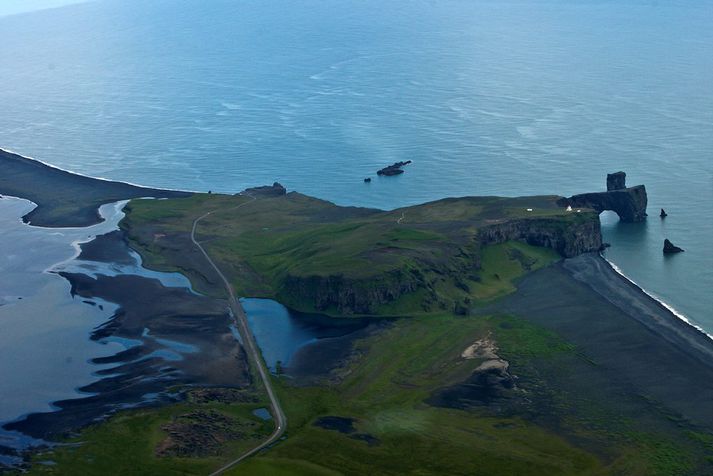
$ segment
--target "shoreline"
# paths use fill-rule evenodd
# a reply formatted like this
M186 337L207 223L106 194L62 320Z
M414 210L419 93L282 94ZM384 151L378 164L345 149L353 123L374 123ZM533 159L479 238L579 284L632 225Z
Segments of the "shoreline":
M187 193L205 193L200 191L177 189L162 187L155 187L148 185L144 185L131 182L111 179L97 176L89 175L74 171L69 169L65 169L36 158L28 156L6 148L0 147L0 154L3 153L14 155L20 158L36 162L55 170L84 178L110 183L128 185L133 187L163 191Z
M675 312L671 306L656 297L629 278L612 263L599 254L592 256L596 260L590 270L590 274L596 272L598 276L584 276L581 269L577 269L573 266L567 266L567 261L581 260L586 259L586 255L565 261L563 266L574 278L587 285L595 292L626 313L632 318L654 332L660 337L675 344L681 344L681 338L687 345L681 346L682 350L689 350L704 356L709 364L713 367L713 337L704 330L693 324L682 314ZM614 291L607 292L602 282L606 277L607 271L617 278L619 282ZM605 266L604 273L600 272L601 268L595 269L597 261ZM637 302L650 307L646 310L640 306L633 306ZM630 289L635 295L622 296ZM618 290L620 295L615 295Z
M697 427L713 428L713 408L710 404L713 388L713 345L709 336L681 319L640 287L620 274L600 254L592 253L565 260L526 276L521 281L516 292L478 313L502 312L520 317L555 333L573 345L589 365L580 370L609 388L617 388L655 403L670 414Z
M574 384L607 386L608 395L625 395L620 404L649 410L659 405L690 428L713 428L713 408L706 404L713 394L713 338L671 307L638 285L599 253L594 252L563 260L524 276L514 292L486 306L490 311L516 315L555 332L578 349L576 371L581 373ZM224 299L194 295L170 286L148 275L119 272L112 276L71 267L56 273L71 284L71 294L91 306L104 301L117 304L118 308L111 318L93 330L90 339L102 342L121 340L138 342L113 355L92 359L93 364L112 364L113 368L96 372L98 380L77 389L87 395L51 402L52 411L29 413L3 425L3 429L51 442L125 409L158 406L184 401L169 390L176 385L218 387L247 393L251 382L246 351L240 340L236 340L230 312L224 310ZM101 235L90 234L71 243L76 255L43 271L49 272L67 262L116 263L127 259L130 247L120 231ZM315 363L326 364L324 352L348 363L352 354L342 354L349 337L323 341L321 346L303 346L293 355L297 380L314 383L331 381L331 370L341 371L339 366L313 374ZM122 215L123 199L101 206ZM61 230L24 222L27 227ZM180 317L181 325L176 327L175 317ZM31 199L16 197L36 205Z
M70 284L72 297L94 307L106 302L116 305L116 310L97 326L91 325L87 328L87 339L101 343L118 343L123 347L110 354L93 356L90 361L96 368L89 382L78 387L74 396L48 400L50 411L29 411L1 424L4 431L15 431L39 441L53 442L94 422L101 421L123 409L161 405L179 401L170 389L175 385L235 388L242 389L248 381L242 346L233 336L229 326L230 320L223 300L197 294L190 288L160 279L157 274L143 267L139 261L131 264L141 271L134 273L104 274L100 265L133 261L121 231L116 230L71 242L79 254L56 263L43 271L55 274Z
M647 296L670 312L673 316L694 329L709 338L713 344L713 333L709 333L703 328L689 319L686 315L679 311L672 305L640 285L624 273L617 265L600 254L603 260L607 262L612 269L626 281L637 288Z
M122 200L146 197L163 198L181 198L193 196L191 192L146 188L127 183L91 177L67 171L35 159L16 154L0 148L0 163L4 172L0 177L0 196L5 195L26 199L34 203L36 207L22 217L23 222L49 228L81 228L100 223L102 219L98 212L99 206Z

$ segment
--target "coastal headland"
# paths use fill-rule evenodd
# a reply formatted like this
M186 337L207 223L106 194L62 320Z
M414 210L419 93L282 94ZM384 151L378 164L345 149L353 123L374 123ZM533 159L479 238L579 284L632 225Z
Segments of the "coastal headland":
M224 285L191 241L192 225L203 215L195 234L238 296L272 298L295 310L339 317L359 316L375 323L348 336L318 341L302 349L294 373L289 365L270 376L290 424L285 438L231 469L225 474L547 474L699 475L712 473L713 431L713 342L617 273L597 252L602 246L597 209L563 207L560 196L452 198L390 211L340 206L274 186L244 191L241 195L196 194L163 200L131 200L120 230L83 246L84 259L123 260L117 246L140 252L145 267L187 275L196 292L185 306L159 284L133 283L131 276L88 277L78 273L65 276L82 299L98 298L119 303L124 312L98 330L132 338L163 333L161 338L188 343L203 336L195 357L174 363L176 381L150 390L160 396L150 403L88 419L59 418L50 438L71 443L28 455L29 474L105 474L109 470L128 473L166 474L179 469L188 474L207 474L237 457L272 432L270 420L258 423L250 413L268 402L255 374L236 345L227 342ZM44 221L57 227L70 220L70 209L85 214L105 198L121 199L105 181L92 182L91 205L65 195L46 198ZM66 175L48 167L41 175L57 189L72 189ZM127 382L109 375L92 388L102 395L117 391ZM0 193L10 194L8 180L0 176ZM52 412L41 425L35 416L35 429L51 425ZM82 399L60 408L82 408ZM13 195L32 198L18 189Z

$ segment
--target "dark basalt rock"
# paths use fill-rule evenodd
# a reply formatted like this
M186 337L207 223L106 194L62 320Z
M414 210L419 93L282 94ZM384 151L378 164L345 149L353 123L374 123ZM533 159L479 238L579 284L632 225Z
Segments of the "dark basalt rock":
M668 216L668 215L663 208L661 208L660 215L661 218L664 218Z
M367 177L368 178L364 178L364 182L366 183L370 183L372 180L371 178Z
M618 172L607 176L607 192L584 193L561 199L557 203L563 207L571 206L573 208L590 208L600 213L606 210L615 211L622 222L639 222L645 220L648 200L645 185L639 185L632 187L626 187L624 172Z
M666 254L672 254L681 252L686 251L681 248L674 245L670 240L666 239L664 240L663 253Z
M274 182L272 186L265 186L249 188L240 193L250 196L271 197L277 197L281 196L286 195L287 192L284 186L277 182Z
M626 174L622 171L614 173L607 175L607 191L621 190L626 189Z
M402 167L411 163L411 160L409 160L404 162L404 161L397 162L393 164L383 168L377 171L377 175L391 176L398 175L404 173Z
M564 257L569 258L585 253L600 251L602 246L602 238L599 220L595 218L564 227L559 221L545 218L513 220L502 223L489 225L480 229L479 238L482 244L497 244L512 240L525 242L531 245L551 248Z
M357 421L353 418L335 416L325 416L319 418L314 422L314 426L325 429L335 431L346 434L351 434L357 432L353 424Z
M516 385L515 378L509 373L507 363L501 366L483 366L475 370L467 380L461 383L435 391L425 402L433 406L449 408L466 409L479 406L499 406L504 404L509 400L513 400L519 396Z
M333 308L341 315L366 315L373 314L379 305L392 302L405 294L415 291L424 285L417 276L402 270L394 270L369 279L359 279L347 278L341 275L317 276L303 276L288 274L284 280L280 296L287 301L294 295L313 303L316 311L323 312Z
M220 454L220 449L229 441L243 439L248 435L253 432L257 424L253 422L241 423L215 410L196 410L173 418L171 422L160 427L168 436L159 443L155 450L155 455L159 457L200 457L215 456Z

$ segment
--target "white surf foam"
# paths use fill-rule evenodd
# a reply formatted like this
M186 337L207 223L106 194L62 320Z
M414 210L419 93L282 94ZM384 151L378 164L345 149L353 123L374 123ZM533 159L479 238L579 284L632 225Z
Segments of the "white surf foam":
M673 314L674 316L700 332L713 341L713 334L710 333L697 324L693 322L684 314L676 309L661 298L653 293L645 289L632 279L625 274L616 264L608 260L602 256L614 271L625 279L633 284L645 294L660 304Z

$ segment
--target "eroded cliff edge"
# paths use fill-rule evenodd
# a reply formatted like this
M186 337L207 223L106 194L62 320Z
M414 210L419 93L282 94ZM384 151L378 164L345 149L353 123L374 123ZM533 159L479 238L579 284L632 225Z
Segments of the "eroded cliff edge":
M530 245L551 248L564 258L571 258L585 253L599 251L603 245L599 219L588 212L582 220L568 223L550 219L536 219L514 220L488 226L480 229L480 239L483 245L503 243L512 240L524 242Z

